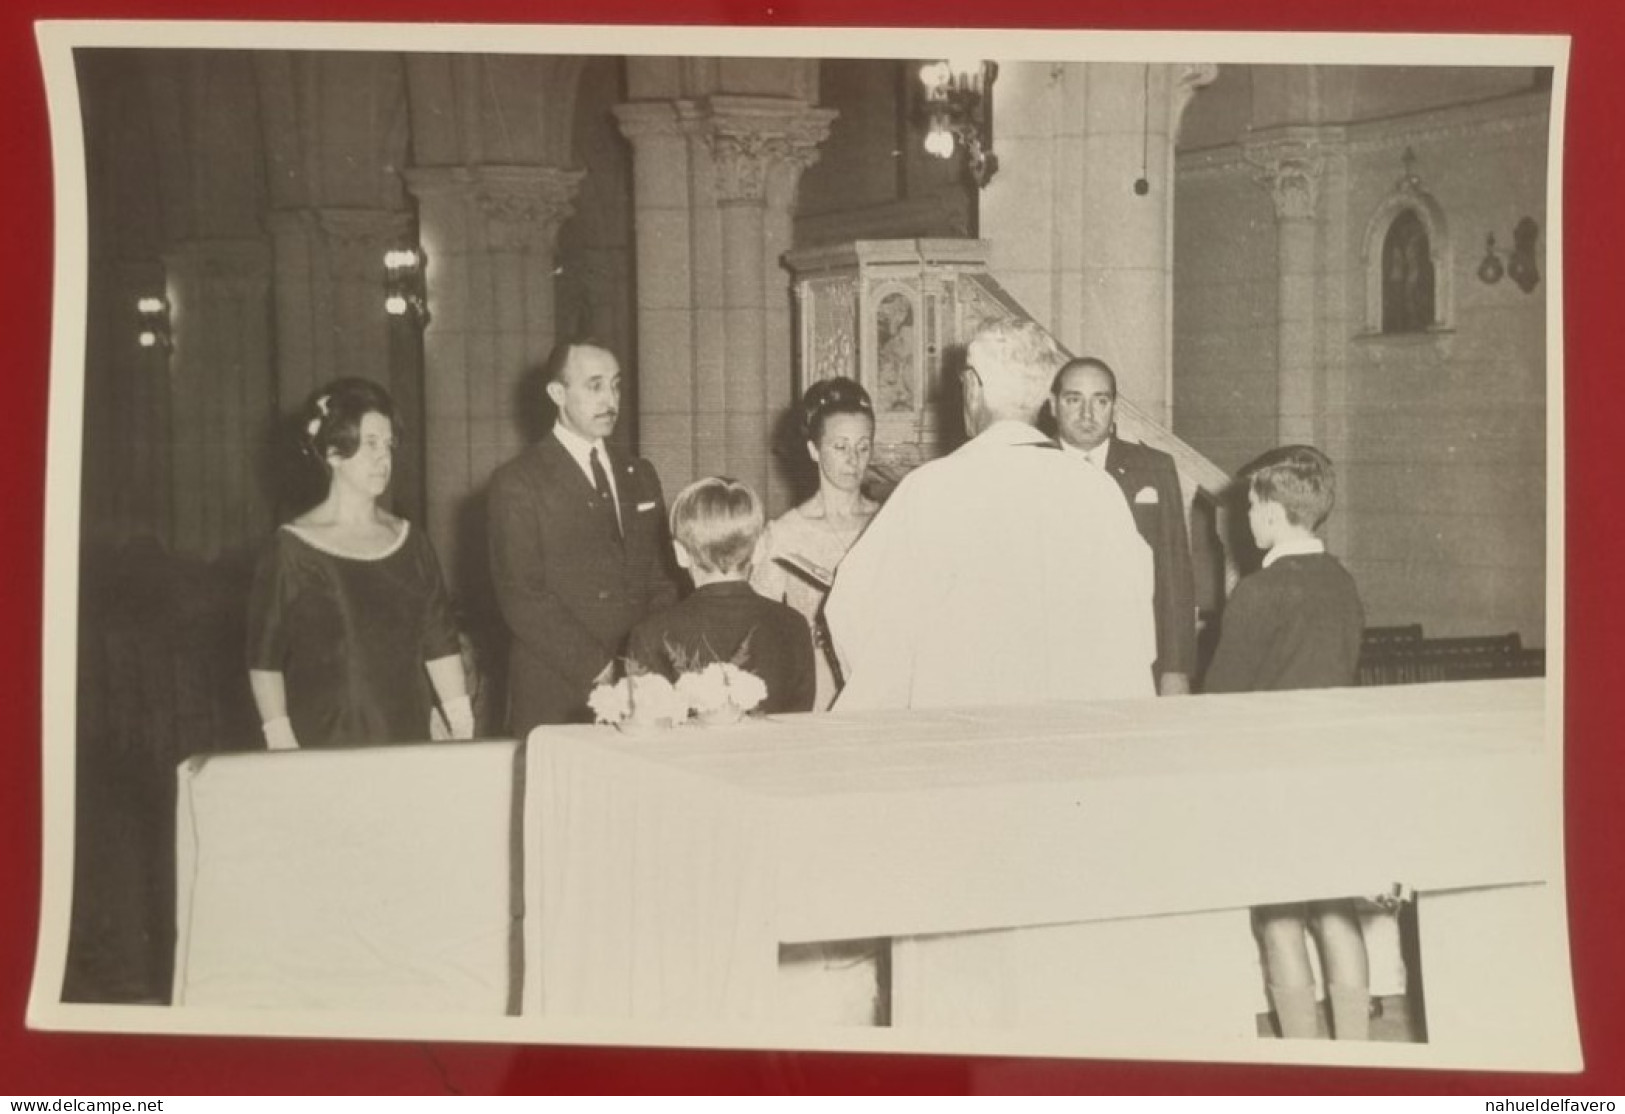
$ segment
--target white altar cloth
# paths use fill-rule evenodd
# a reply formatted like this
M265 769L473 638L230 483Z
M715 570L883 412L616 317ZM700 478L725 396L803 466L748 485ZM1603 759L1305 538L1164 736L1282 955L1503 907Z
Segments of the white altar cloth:
M533 987L547 1015L739 1022L774 1018L779 943L881 936L952 940L951 934L1178 915L1243 926L1248 905L1382 892L1399 880L1427 892L1542 882L1554 862L1549 779L1543 776L1544 681L1532 680L935 712L801 715L727 728L629 736L592 728L540 728L530 737L530 809L539 837L542 912ZM931 1025L933 1010L908 999L909 973L893 987L897 1023Z
M515 742L486 742L226 755L190 760L179 768L175 1005L502 1015L516 1004L516 873Z
M799 716L722 728L627 736L605 728L540 728L524 743L465 743L219 756L183 765L179 783L177 1005L491 1017L539 1039L587 1030L645 1040L687 1033L780 1041L821 1031L780 967L780 945L832 940L890 939L891 1024L909 1048L980 1047L963 1035L1029 1033L1049 1052L1133 1049L1135 1055L1234 1050L1262 1007L1246 909L1253 904L1381 892L1396 880L1416 887L1430 1047L1460 1063L1538 1066L1573 1062L1575 1043L1562 911L1557 766L1544 741L1545 682L1532 680L982 710Z

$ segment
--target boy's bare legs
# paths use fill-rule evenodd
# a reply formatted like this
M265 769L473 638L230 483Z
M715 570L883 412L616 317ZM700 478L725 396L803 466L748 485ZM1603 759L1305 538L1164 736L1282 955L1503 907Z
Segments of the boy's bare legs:
M1313 973L1308 956L1306 926L1308 908L1302 903L1256 907L1253 911L1264 949L1265 971L1269 995L1284 1039L1314 1039L1320 1036Z
M1341 1040L1369 1040L1370 1004L1368 959L1363 935L1354 903L1347 899L1310 903L1326 978L1327 996L1331 1005L1335 1038Z

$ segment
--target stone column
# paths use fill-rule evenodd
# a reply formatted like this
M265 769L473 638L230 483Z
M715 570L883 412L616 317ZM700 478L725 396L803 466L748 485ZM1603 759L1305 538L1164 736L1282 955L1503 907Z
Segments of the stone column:
M555 343L555 252L559 228L570 217L583 172L536 166L415 168L405 172L409 190L418 198L420 241L427 259L428 323L424 334L427 515L430 536L447 568L447 582L466 594L484 579L483 523L471 511L491 472L541 433L540 394L525 393L526 378L540 366Z
M1013 62L1002 64L993 89L996 151L1001 169L979 196L979 236L991 244L990 269L1028 312L1065 344L1077 341L1060 327L1067 284L1059 273L1065 262L1061 227L1067 223L1059 196L1064 178L1078 178L1080 153L1057 133L1057 122L1067 98L1068 65ZM1062 172L1063 163L1075 168L1071 175Z
M701 207L694 199L699 186L690 170L688 127L673 102L651 101L618 105L614 110L621 130L633 147L634 255L638 349L637 379L639 451L652 462L668 489L697 475L694 383L697 364L715 362L708 343L719 333L719 321L699 318L699 287L694 278ZM711 274L714 279L719 265L713 264ZM701 354L702 337L708 350Z
M1175 203L1177 150L1184 112L1201 89L1215 81L1220 67L1214 63L1187 63L1169 66L1169 91L1166 101L1166 123L1165 204L1163 208L1164 281L1163 304L1167 309L1163 316L1164 339L1163 344L1164 371L1162 421L1171 431L1175 427L1178 402L1173 373L1174 353L1173 331L1174 327L1175 223L1176 218ZM1187 484L1187 505L1194 493Z
M384 307L384 252L413 242L411 214L403 211L324 207L272 211L269 218L275 252L277 381L279 403L285 412L297 408L316 387L338 376L363 376L386 385L390 382L389 323Z
M274 500L267 454L270 447L265 419L275 395L270 362L270 250L261 239L192 240L178 244L164 256L171 296L173 348L169 362L171 453L170 479L174 545L182 551L210 558L238 546L259 544L273 525Z
M1349 361L1351 348L1344 340L1359 331L1357 320L1351 318L1350 281L1359 269L1349 270L1349 220L1351 183L1346 135L1341 128L1322 126L1321 146L1324 158L1320 192L1317 258L1319 301L1316 308L1318 324L1316 342L1319 389L1314 443L1328 454L1337 469L1341 510L1333 514L1325 527L1325 536L1334 553L1347 554L1351 527L1348 469L1351 462Z
M1277 218L1278 301L1277 324L1277 443L1319 443L1317 418L1323 410L1323 389L1317 370L1317 211L1326 158L1313 129L1291 128L1246 145L1244 155L1257 169L1257 181L1270 190Z
M834 111L810 109L796 102L765 102L758 98L712 97L702 132L714 165L723 236L723 312L727 341L724 389L721 403L725 436L724 467L756 488L775 508L783 502L782 479L772 465L772 437L775 421L790 403L793 386L793 353L789 325L790 281L781 259L791 245L794 202L801 173L817 158L817 146L827 135Z
M1076 282L1078 289L1065 291L1060 339L1075 352L1099 355L1116 369L1120 389L1156 421L1166 424L1171 306L1168 300L1168 214L1172 209L1171 140L1167 130L1166 95L1170 66L1101 63L1078 66L1084 72L1082 112L1062 118L1082 130L1073 140L1082 157L1078 175L1064 195L1077 224L1075 264L1063 278ZM1142 179L1148 192L1137 192Z
M639 380L641 450L654 462L668 488L675 489L701 474L726 473L753 485L776 511L788 502L787 483L772 465L772 427L790 401L793 381L789 318L790 284L780 259L790 245L797 182L813 160L835 114L797 99L715 95L699 101L633 103L616 108L622 129L634 145L640 369Z
M1217 75L1216 66L1103 63L1014 63L1004 66L994 87L1000 172L982 194L981 233L994 244L994 271L1023 303L1072 353L1102 356L1118 373L1120 391L1158 423L1168 424L1171 353L1173 150L1180 118L1194 91Z
M762 311L762 427L756 434L763 448L767 480L759 490L773 514L789 508L798 495L791 474L773 460L773 439L782 417L799 402L796 386L796 339L792 320L793 280L784 260L794 247L794 223L801 175L818 157L817 149L837 113L830 109L805 124L807 129L790 142L784 158L777 162L764 184L760 271L766 296Z

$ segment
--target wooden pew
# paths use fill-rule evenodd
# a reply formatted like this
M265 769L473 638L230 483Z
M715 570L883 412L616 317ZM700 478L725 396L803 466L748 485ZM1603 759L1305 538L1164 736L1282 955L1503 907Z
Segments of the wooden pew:
M1422 637L1420 625L1368 628L1362 643L1359 670L1360 685L1402 684L1544 676L1544 649L1524 647L1517 632L1502 635L1431 638Z

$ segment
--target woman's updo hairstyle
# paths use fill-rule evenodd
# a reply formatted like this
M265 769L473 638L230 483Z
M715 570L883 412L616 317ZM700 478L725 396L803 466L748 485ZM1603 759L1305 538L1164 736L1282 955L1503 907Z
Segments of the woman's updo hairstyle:
M847 377L838 376L819 381L808 388L803 397L801 406L804 433L807 441L816 444L821 441L826 421L831 415L850 414L864 415L874 420L874 409L869 394L861 384Z
M391 397L383 387L367 379L351 377L335 380L312 395L302 411L301 446L308 456L325 467L328 455L335 452L341 459L353 458L360 445L360 424L368 413L377 413L390 420L396 436L400 432Z

